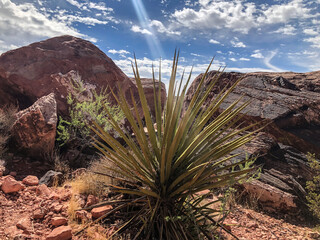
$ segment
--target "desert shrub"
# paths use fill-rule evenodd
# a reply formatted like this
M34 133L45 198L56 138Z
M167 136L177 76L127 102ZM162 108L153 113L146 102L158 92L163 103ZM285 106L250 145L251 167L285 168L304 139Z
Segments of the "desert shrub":
M308 202L308 206L313 215L319 219L320 221L320 161L315 158L315 154L308 153L307 157L311 168L314 172L315 174L312 180L311 181L307 181L306 186L307 194L306 198Z
M90 134L92 133L87 124L93 119L106 131L111 131L111 126L106 119L106 110L111 113L117 122L119 122L123 119L123 115L119 107L110 105L108 97L107 89L101 89L99 93L93 89L87 88L81 79L77 79L72 82L73 91L70 92L67 97L67 102L69 106L70 119L65 119L59 116L59 123L57 127L57 140L60 146L73 142L77 142L75 144L84 148L90 145L91 139Z
M11 106L5 107L2 109L0 109L0 157L3 155L6 149L6 146L10 136L10 132L12 128L13 124L16 119L15 115L17 112L17 107L16 107L12 105Z
M133 134L129 135L123 131L111 113L107 111L108 121L125 142L125 146L121 144L96 121L92 128L101 140L95 140L95 146L111 164L100 168L100 174L113 177L122 184L117 185L107 184L112 191L124 194L129 200L113 201L114 209L118 211L124 210L127 221L118 231L136 230L134 239L213 239L212 235L218 226L223 227L220 209L214 207L218 200L209 202L207 196L217 189L230 186L247 178L253 170L251 159L245 159L240 162L234 162L232 152L252 139L254 133L261 129L252 130L254 125L242 127L240 113L249 103L243 102L241 97L224 110L220 109L221 105L240 80L230 87L222 90L207 108L201 108L219 78L221 72L215 75L208 86L204 87L204 81L211 64L202 78L186 110L183 113L183 103L191 73L188 77L186 85L182 86L183 78L177 85L175 81L178 64L178 58L175 53L169 86L168 95L164 111L161 111L160 88L158 93L154 92L155 111L156 115L153 121L142 86L137 65L133 69L144 116L144 122L139 117L137 103L131 93L133 106L129 106L124 94L121 90L119 96L114 96L131 126ZM161 74L159 74L159 84L161 84ZM154 85L157 84L153 73Z

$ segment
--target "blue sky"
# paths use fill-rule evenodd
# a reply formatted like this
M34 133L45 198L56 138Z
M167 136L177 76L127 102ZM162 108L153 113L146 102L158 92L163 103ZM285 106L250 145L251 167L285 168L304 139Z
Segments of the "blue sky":
M157 67L160 56L162 60L162 72L165 78L169 76L173 52L176 47L180 49L180 72L184 69L189 70L194 65L194 77L199 73L204 72L211 58L215 55L215 60L212 69L216 69L222 66L227 66L226 71L252 72L257 71L285 71L304 72L320 70L320 0L197 0L193 1L189 0L111 0L105 1L79 0L0 0L0 53L12 49L51 37L68 34L90 40L109 56L127 75L132 76L131 63L134 51L137 57L141 74L145 77L151 77L151 66L153 62Z

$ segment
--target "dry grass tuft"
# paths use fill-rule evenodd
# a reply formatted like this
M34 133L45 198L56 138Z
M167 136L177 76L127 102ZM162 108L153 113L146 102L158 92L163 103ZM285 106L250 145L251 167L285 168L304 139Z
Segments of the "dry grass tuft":
M89 172L85 172L87 173L84 173L72 180L68 183L72 186L73 192L77 194L88 195L92 194L93 195L98 197L103 195L103 194L105 190L104 183L104 179L99 176Z
M79 203L76 198L73 194L69 202L68 210L67 212L70 220L72 221L76 221L76 210L80 208Z
M7 142L10 137L10 132L12 128L13 124L16 119L15 114L16 114L18 110L16 106L11 105L0 110L0 156L1 156L5 153L6 149L6 146Z

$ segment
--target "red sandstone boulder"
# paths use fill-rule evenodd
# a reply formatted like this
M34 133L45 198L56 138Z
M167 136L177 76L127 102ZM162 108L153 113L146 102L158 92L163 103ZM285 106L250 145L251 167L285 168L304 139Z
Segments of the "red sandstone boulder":
M53 217L51 220L51 224L56 227L63 225L64 225L69 221L64 217Z
M20 149L24 151L29 155L35 157L41 157L45 154L49 153L53 150L55 141L57 120L57 116L56 103L55 98L53 93L49 94L49 95L42 97L38 100L30 107L17 113L17 119L13 125L12 130L12 136L17 145Z
M88 41L78 38L70 36L60 36L36 43L20 48L6 52L0 56L0 107L10 103L14 103L18 102L21 109L28 107L32 104L39 98L54 92L56 97L57 105L59 114L68 115L68 106L66 100L68 93L73 89L72 84L72 80L82 79L87 87L99 91L103 88L111 87L117 92L118 85L124 93L129 103L131 102L130 89L133 93L136 99L138 95L137 89L133 82L117 67L111 59L94 45Z
M72 238L72 230L70 226L61 226L59 227L54 229L46 238L46 240L67 240Z
M102 216L112 210L114 208L110 205L107 205L105 206L94 208L91 210L92 218L98 218Z
M5 177L2 183L1 188L4 193L12 193L17 192L23 189L24 187L24 186L21 182L17 181L11 176L6 176L8 177Z
M30 175L26 177L22 180L23 185L24 184L30 186L35 186L39 184L39 179L35 176Z

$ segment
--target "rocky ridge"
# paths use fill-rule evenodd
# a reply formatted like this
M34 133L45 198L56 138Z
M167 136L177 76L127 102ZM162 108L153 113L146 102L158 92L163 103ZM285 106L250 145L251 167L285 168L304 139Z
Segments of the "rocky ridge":
M246 124L263 120L267 120L270 124L250 143L242 148L250 155L259 156L256 163L263 165L260 179L243 186L247 192L260 198L261 205L266 209L274 211L288 211L296 214L302 209L306 209L304 188L307 180L311 180L313 175L307 163L307 152L316 153L319 158L320 152L320 103L319 82L320 72L313 72L304 74L294 73L250 73L246 74L230 72L222 74L219 80L213 89L208 100L203 104L205 108L221 89L234 83L237 79L241 78L240 82L220 107L224 109L241 96L244 96L241 102L252 101L243 113ZM202 77L202 73L194 80L187 93L184 104L187 106ZM209 84L216 72L208 72L205 82L205 88Z

